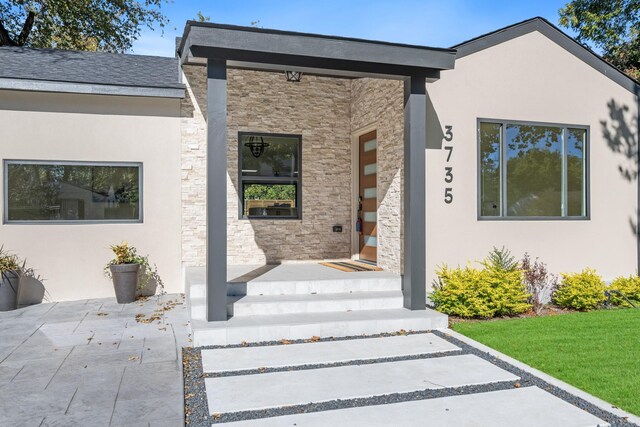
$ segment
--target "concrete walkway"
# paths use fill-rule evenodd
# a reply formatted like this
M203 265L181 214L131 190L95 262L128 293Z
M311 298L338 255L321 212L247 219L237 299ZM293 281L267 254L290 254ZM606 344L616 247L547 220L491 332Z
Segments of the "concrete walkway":
M188 317L181 295L166 295L160 298L124 305L117 304L114 298L42 304L15 311L0 313L0 426L184 426L181 348L190 345ZM153 314L161 307L164 315L157 319Z
M187 418L193 427L222 423L231 427L284 426L313 427L318 426L456 426L540 426L589 427L634 425L626 418L595 405L587 395L579 397L524 370L516 367L442 331L434 331L339 339L311 339L294 342L277 342L212 348L192 349L201 356L200 372L192 372L187 379L186 388L195 391L193 399L187 398L187 406L192 413L200 412L203 416ZM206 401L206 412L199 411Z

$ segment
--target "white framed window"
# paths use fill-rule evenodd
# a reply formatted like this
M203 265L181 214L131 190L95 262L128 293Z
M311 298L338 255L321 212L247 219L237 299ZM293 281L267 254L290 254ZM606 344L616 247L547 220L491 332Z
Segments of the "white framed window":
M29 160L3 160L4 178L3 192L4 204L4 222L9 224L14 223L121 223L142 222L142 163L116 162L39 161Z
M478 124L478 218L483 219L588 219L588 166L589 126L566 125L481 119Z

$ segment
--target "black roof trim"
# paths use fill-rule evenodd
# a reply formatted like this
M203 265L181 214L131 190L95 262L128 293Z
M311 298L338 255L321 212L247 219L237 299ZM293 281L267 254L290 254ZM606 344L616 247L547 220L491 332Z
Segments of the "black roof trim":
M544 18L536 17L494 31L452 46L452 48L457 50L457 59L464 57L535 31L539 32L587 64L632 93L640 95L640 83L627 75L621 70L607 61L594 51L580 43Z
M192 26L252 32L267 34L286 35L293 36L319 38L323 39L354 42L376 44L388 46L422 49L426 50L448 52L452 53L456 50L452 48L443 48L418 45L366 39L320 34L261 28L249 26L244 26L187 20L185 27L178 49L178 53L182 55L185 42Z
M251 67L259 69L261 64L272 67L277 66L284 71L288 67L305 68L307 73L324 73L328 72L351 73L350 77L367 77L400 78L408 76L431 75L439 70L454 69L456 50L450 49L434 48L368 40L238 26L188 21L179 48L181 63L201 63L204 58L233 62L238 67Z

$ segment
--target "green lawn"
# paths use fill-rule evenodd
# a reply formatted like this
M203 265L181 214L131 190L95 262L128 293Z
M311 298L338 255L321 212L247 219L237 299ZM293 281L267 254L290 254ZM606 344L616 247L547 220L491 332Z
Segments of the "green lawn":
M544 317L458 323L452 326L454 330L607 401L636 415L640 415L640 309L603 310L584 313L575 313Z

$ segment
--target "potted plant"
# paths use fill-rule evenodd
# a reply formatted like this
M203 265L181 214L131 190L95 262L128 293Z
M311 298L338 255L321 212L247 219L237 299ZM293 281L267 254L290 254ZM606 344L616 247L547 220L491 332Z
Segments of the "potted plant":
M22 308L28 306L42 303L45 296L46 291L41 279L32 268L26 267L26 261L24 261L20 272L20 276L18 288L17 303L17 308Z
M21 273L20 261L16 255L11 254L4 250L4 247L0 247L0 311L7 311L16 309L18 300L18 290Z
M154 296L156 293L159 286L160 290L160 294L164 293L164 285L162 280L158 273L157 265L156 267L155 263L152 269L150 265L147 256L143 257L143 262L139 271L138 280L138 284L136 292L136 297L142 296L143 297L147 297Z
M112 279L116 296L117 302L121 304L133 302L137 296L149 296L154 295L158 286L163 287L163 283L157 271L157 267L151 268L147 256L142 256L137 253L137 249L125 241L118 245L112 245L111 249L116 257L108 262L104 269L106 277Z

